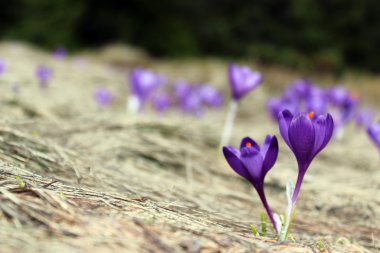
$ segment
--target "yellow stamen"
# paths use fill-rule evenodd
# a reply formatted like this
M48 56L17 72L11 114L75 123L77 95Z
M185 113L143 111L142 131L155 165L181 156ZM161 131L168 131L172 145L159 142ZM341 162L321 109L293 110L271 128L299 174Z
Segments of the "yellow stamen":
M249 142L247 142L245 146L247 147L251 147L253 145Z
M314 115L314 112L312 110L308 115L309 119L312 119Z

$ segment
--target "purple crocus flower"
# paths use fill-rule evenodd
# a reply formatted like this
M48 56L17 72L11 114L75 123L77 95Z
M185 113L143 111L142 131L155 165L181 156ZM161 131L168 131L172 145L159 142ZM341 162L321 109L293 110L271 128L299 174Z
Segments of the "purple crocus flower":
M365 108L363 109L362 109L358 112L357 113L355 117L355 120L358 127L362 127L367 128L373 123L375 115L373 109L369 108Z
M57 59L63 59L67 56L67 52L65 48L63 47L59 47L55 49L53 53L53 57Z
M155 109L158 113L163 113L168 110L172 103L171 100L170 96L166 94L162 93L161 93L154 96L153 101L153 105Z
M237 149L231 146L223 146L223 152L225 157L230 166L235 172L249 181L257 191L260 198L275 229L278 235L280 229L277 225L272 212L267 202L264 191L264 178L267 173L274 165L277 159L278 153L278 142L276 137L268 135L261 147L252 139L248 137L243 138L241 142L240 149Z
M367 132L370 138L379 149L380 149L380 122L376 123L374 123L369 126L367 130Z
M186 113L192 114L198 117L202 116L204 111L203 108L202 100L198 93L196 88L192 87L188 92L186 96L182 97L179 102L180 102L180 106L182 111Z
M359 100L357 95L348 91L345 87L341 86L335 86L329 89L328 89L326 93L326 97L328 101L331 106L329 110L332 114L334 119L335 127L335 132L339 134L343 126L347 124L355 115L358 105Z
M173 86L173 90L175 97L176 100L180 107L182 111L182 112L191 114L195 115L199 117L203 115L203 102L202 98L199 93L199 89L197 87L193 86L188 83L183 81L179 81Z
M1 59L0 60L0 76L4 73L6 68L6 64L5 60Z
M223 95L213 87L210 85L203 85L198 88L198 93L200 97L204 104L205 104L208 106L217 108L221 106L223 103Z
M298 178L292 198L293 205L296 202L303 178L309 166L314 158L328 143L331 139L334 127L333 119L330 114L314 117L314 111L308 114L304 113L299 113L294 116L290 111L284 110L278 115L280 132L284 140L294 154L297 160L299 171Z
M154 91L160 86L164 84L165 84L166 80L164 77L150 70L143 69L138 67L134 69L131 73L129 77L130 83L130 90L133 95L140 99L141 102L144 102L151 97Z
M94 91L93 96L95 100L101 108L103 108L109 106L112 101L114 97L112 93L107 88L99 87Z
M186 82L182 81L178 81L180 82L175 83L173 87L173 91L175 96L179 101L186 97L188 95L192 88L191 89L191 85Z
M234 101L238 101L252 90L261 84L263 79L261 73L257 72L253 72L248 66L239 66L234 64L230 64L228 68L228 75L232 94L232 98Z
M40 82L40 87L42 88L46 88L48 85L48 83L52 76L52 69L46 66L42 65L39 65L36 71L36 75Z

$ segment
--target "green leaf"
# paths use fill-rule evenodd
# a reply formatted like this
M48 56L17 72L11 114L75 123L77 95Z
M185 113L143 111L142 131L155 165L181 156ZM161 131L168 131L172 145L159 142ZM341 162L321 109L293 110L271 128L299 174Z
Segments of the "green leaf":
M251 226L251 229L254 235L255 236L259 236L259 234L257 230L253 224L249 225Z
M261 232L262 236L266 236L267 235L267 231L266 218L265 213L261 213Z
M293 236L291 235L293 234L289 234L289 237L291 241L295 243L296 242Z

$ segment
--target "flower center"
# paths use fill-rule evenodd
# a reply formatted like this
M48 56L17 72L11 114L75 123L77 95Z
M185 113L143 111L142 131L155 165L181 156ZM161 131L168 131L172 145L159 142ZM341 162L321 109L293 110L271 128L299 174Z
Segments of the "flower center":
M314 113L312 110L308 115L309 119L313 119Z
M244 145L247 147L251 147L252 145L252 143L248 142Z

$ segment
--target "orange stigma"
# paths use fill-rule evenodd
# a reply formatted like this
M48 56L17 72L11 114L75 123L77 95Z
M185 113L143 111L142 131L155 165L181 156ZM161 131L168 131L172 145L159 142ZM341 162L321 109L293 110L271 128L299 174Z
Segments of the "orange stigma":
M312 119L314 115L314 112L312 110L308 115L309 119Z
M247 142L245 146L247 147L251 147L253 145L249 142Z

